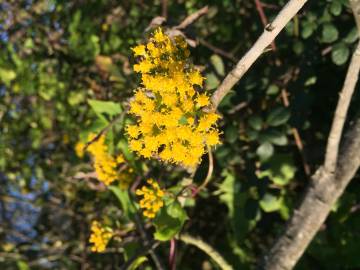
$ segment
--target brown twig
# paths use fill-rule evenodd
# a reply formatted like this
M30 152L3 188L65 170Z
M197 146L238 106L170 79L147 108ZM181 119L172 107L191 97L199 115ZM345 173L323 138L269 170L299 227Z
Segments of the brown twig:
M161 14L162 12L162 18L163 16L166 20L168 16L168 2L167 0L163 0L161 1L162 5L162 10Z
M304 152L304 148L300 134L297 128L296 127L292 127L291 130L294 140L300 154L302 161L304 171L307 177L311 175L311 173L310 167L306 160ZM289 107L290 105L290 103L288 97L288 93L286 89L285 88L281 90L281 95L283 103L285 107ZM288 83L287 81L286 84Z
M237 61L235 57L232 53L229 53L211 44L205 40L200 38L199 41L200 44L206 47L212 51L217 54L225 57L234 62L236 62Z
M182 30L189 26L191 24L202 16L206 14L207 13L209 9L207 5L199 10L193 13L188 16L178 25L173 28L174 29L178 30Z

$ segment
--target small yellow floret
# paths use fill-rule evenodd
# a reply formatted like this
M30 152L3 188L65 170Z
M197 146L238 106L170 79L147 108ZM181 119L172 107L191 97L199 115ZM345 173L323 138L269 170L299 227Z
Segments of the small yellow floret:
M146 54L145 47L144 45L139 45L131 49L134 51L134 55L137 56L142 56Z
M89 240L89 242L93 244L92 248L90 249L94 252L101 252L105 251L107 245L111 238L112 238L113 234L112 230L110 228L106 228L103 226L97 221L93 221L91 227L91 232L92 230Z
M160 187L158 183L152 179L148 179L147 182L149 186L150 187L144 186L140 189L136 189L136 195L141 196L144 198L139 201L140 207L144 209L143 214L146 217L150 218L154 218L159 210L164 206L163 198L165 193L164 192Z

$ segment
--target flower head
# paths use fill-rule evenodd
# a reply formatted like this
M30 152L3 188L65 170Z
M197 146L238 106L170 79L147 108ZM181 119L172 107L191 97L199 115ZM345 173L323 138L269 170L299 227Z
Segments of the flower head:
M143 197L140 201L140 208L144 208L143 215L149 218L154 218L159 210L164 206L163 198L164 194L164 190L160 188L158 183L152 179L148 179L147 182L149 186L150 187L144 186L140 189L136 189L136 195L140 196L144 196Z
M90 144L87 150L93 158L93 165L97 175L98 179L106 185L111 185L114 181L119 180L120 182L120 187L124 189L127 188L130 183L132 178L132 174L129 169L126 168L120 171L121 166L125 165L125 160L122 154L120 154L116 157L112 156L108 151L108 147L105 143L105 137L103 134L99 139ZM89 137L89 141L94 138L95 135L91 134Z
M89 242L93 244L92 248L90 249L94 252L101 252L105 251L107 245L113 235L111 228L105 227L101 225L98 221L93 221L91 227L91 236L90 234Z
M201 160L202 155L206 152L209 146L214 146L219 143L218 134L216 124L219 117L216 113L209 113L202 110L203 107L210 105L209 97L206 93L200 94L196 90L203 85L203 78L199 70L193 67L188 58L189 54L186 41L181 37L177 37L173 40L159 28L155 32L146 45L139 45L133 49L135 56L142 55L138 63L134 65L134 71L141 73L142 86L135 91L134 98L130 103L130 111L137 119L136 125L127 125L127 131L130 148L145 158L157 157L164 161L191 167L197 165ZM207 139L211 131L211 140Z

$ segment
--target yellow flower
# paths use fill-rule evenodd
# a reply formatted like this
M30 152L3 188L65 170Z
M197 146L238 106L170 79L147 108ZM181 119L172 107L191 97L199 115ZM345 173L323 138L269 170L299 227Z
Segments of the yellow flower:
M189 74L189 81L193 84L197 85L202 86L204 78L203 78L198 70L194 70L190 73Z
M149 186L150 187L144 186L140 189L136 189L136 195L144 197L139 201L140 207L144 209L143 214L146 217L150 218L154 218L159 210L164 206L163 198L164 196L164 190L162 190L159 186L159 184L152 179L148 179L147 182Z
M202 94L197 93L197 88L202 87L204 79L199 70L193 67L188 58L190 54L184 37L176 37L172 41L159 27L148 42L141 47L145 52L139 63L134 65L134 71L141 73L142 86L135 91L134 97L130 104L129 112L137 118L135 125L128 125L126 130L129 138L129 144L131 149L146 158L156 157L164 161L186 166L195 166L200 162L203 154L207 151L208 147L216 145L219 141L214 134L209 133L217 131L216 122L219 117L216 113L210 113L202 111L202 107L210 105L210 101L206 92ZM140 48L134 51L136 56Z
M90 234L89 242L93 244L92 248L90 249L94 252L101 252L105 251L107 245L113 235L111 228L105 227L101 225L98 221L93 221L91 227L91 236Z
M127 128L127 132L131 138L137 138L140 132L140 131L137 125L128 125Z
M87 150L91 155L93 159L93 165L98 179L106 185L111 185L115 180L120 180L120 185L125 188L129 183L130 180L127 178L123 178L122 175L125 172L118 172L119 165L125 162L124 158L121 153L116 157L114 157L108 153L108 148L105 142L105 137L103 134L99 139L94 142L90 144ZM91 134L89 137L89 141L94 138L95 135ZM122 180L126 180L123 184Z
M134 55L137 56L144 56L146 54L145 47L144 45L139 45L131 49L134 51Z
M197 105L201 107L206 106L208 106L210 104L209 99L209 97L205 94L200 94L196 99L196 101Z

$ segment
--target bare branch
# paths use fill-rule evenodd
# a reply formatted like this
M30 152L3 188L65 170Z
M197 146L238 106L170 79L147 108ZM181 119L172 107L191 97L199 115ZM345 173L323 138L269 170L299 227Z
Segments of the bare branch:
M342 90L341 90L331 129L327 144L324 167L327 171L331 173L335 171L338 153L339 145L349 105L357 83L360 67L360 43L359 43L356 50L353 55L346 77Z
M263 33L256 42L237 64L233 70L227 75L221 84L218 88L214 93L211 99L214 108L216 109L220 102L231 89L242 77L246 72L272 42L289 21L294 17L307 1L308 0L290 0L283 8L277 16L273 22L266 26Z

